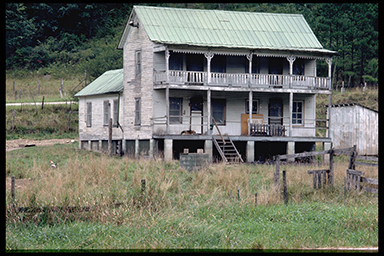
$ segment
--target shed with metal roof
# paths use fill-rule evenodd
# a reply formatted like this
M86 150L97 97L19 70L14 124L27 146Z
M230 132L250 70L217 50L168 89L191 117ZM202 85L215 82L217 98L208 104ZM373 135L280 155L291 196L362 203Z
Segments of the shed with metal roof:
M330 135L334 148L340 148L351 147L356 145L357 151L359 155L378 155L378 111L369 108L356 103L348 103L342 104L332 105L330 119L331 124Z

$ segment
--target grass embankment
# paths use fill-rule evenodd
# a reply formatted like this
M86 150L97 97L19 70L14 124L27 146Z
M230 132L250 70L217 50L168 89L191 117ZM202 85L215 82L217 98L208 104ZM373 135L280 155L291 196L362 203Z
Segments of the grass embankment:
M69 128L68 130L69 111L78 111L78 104L70 104L68 101L68 104L60 105L44 105L43 109L41 108L41 104L34 105L14 106L10 106L6 107L6 140L19 139L19 138L36 139L70 138L74 138L78 137L78 113L71 113L71 118L69 124ZM15 111L14 127L12 128L13 112Z
M193 249L208 248L230 249L234 248L251 249L303 248L324 247L355 247L378 246L378 197L365 193L359 195L350 192L344 205L343 184L347 162L342 159L335 159L335 186L316 190L312 188L312 175L307 174L308 169L324 169L324 166L309 166L287 165L281 168L287 170L289 204L284 206L281 194L274 191L273 180L274 165L232 165L216 164L198 172L187 172L180 168L177 161L167 163L160 160L151 161L112 157L77 149L77 143L70 145L57 145L48 147L30 148L7 152L6 161L6 176L17 176L15 202L18 207L68 206L89 207L89 211L76 213L54 212L29 214L19 213L15 215L10 212L12 203L8 179L6 191L6 249L76 249L189 248ZM363 167L367 177L377 178L377 168ZM57 169L51 169L49 160L59 163ZM145 192L141 191L141 179L146 179ZM254 193L258 193L258 206L254 206ZM118 208L116 203L122 203Z

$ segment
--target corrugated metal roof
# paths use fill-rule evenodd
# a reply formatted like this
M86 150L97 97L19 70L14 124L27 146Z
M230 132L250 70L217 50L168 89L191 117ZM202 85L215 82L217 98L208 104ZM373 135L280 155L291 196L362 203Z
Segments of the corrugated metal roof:
M215 10L193 9L141 6L134 6L133 12L137 12L136 13L151 41L159 43L174 45L188 45L210 47L244 48L253 49L308 50L316 50L322 52L334 53L323 48L304 18L301 14L264 13ZM123 43L127 34L125 30L118 48L122 48Z
M115 93L119 92L123 90L123 69L119 69L117 70L113 70L107 71L100 76L80 91L73 96L77 97L95 95L102 94Z

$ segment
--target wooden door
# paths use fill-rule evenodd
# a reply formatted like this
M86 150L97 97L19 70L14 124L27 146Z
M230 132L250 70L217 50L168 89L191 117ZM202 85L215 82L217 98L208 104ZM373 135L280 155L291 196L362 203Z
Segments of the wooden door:
M194 130L197 133L203 133L203 98L201 97L195 97L190 99L190 130Z
M282 100L280 99L270 99L269 104L269 116L268 121L269 119L269 124L278 124L282 125L283 123L283 118L282 120L283 114L283 107Z
M241 114L241 135L248 135L248 124L249 114ZM252 119L256 119L260 120L261 125L263 122L263 114L252 114Z

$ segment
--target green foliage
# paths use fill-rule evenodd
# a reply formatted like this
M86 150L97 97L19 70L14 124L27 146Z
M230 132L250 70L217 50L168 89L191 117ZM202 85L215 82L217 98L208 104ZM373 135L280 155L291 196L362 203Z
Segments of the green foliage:
M133 4L117 3L93 4L85 3L6 3L6 69L22 69L35 70L53 65L62 64L77 66L78 72L84 72L85 67L95 78L107 70L122 67L122 52L116 49L126 21L131 11ZM227 3L143 3L147 5L182 8L219 9L233 11L267 12L274 13L297 13L303 15L324 48L339 52L335 73L336 81L349 81L350 86L359 85L365 81L369 84L378 84L378 3ZM319 76L326 76L328 66L319 60L317 70Z

